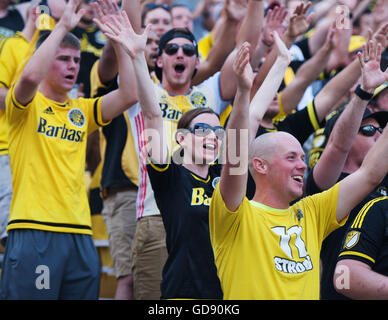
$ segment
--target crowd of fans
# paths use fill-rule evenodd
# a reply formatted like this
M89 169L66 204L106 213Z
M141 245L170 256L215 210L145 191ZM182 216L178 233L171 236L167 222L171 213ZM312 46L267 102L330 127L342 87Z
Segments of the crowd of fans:
M110 298L121 300L202 299L387 299L388 263L387 257L388 185L388 133L384 131L388 116L388 0L263 1L259 0L66 0L22 1L0 0L0 237L2 253L0 299L87 299Z

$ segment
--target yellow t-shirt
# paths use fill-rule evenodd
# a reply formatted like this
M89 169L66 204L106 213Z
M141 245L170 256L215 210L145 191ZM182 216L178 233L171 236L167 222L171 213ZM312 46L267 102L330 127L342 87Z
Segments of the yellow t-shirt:
M52 30L55 25L55 21L48 14L41 14L38 18L36 24L38 27L33 36L32 40L29 43L19 31L13 36L9 38L6 38L0 42L0 87L10 88L12 83L16 82L20 76L25 66L29 59L35 51L36 42L40 34L40 30ZM7 154L8 152L8 143L6 135L6 123L4 110L0 110L0 155Z
M0 70L2 70L0 73L0 87L9 88L15 73L21 61L23 60L28 49L29 44L27 40L26 40L19 31L12 37L3 39L0 43ZM5 111L0 109L0 155L7 154L8 152L8 143L6 135L6 128Z
M107 124L102 122L101 109L101 98L93 99L71 99L62 104L53 101L45 97L38 91L32 101L26 106L21 105L14 98L14 84L7 94L6 103L6 118L8 129L9 152L11 161L13 196L11 205L10 220L7 230L23 228L72 233L92 234L91 228L90 213L85 184L85 163L87 135L102 125Z
M267 300L278 299L319 299L319 260L321 245L324 238L341 225L336 222L336 211L339 183L325 192L304 198L289 208L284 210L274 209L245 198L236 212L231 212L226 208L218 186L214 191L209 212L209 223L211 240L215 256L215 260L225 299L263 299Z

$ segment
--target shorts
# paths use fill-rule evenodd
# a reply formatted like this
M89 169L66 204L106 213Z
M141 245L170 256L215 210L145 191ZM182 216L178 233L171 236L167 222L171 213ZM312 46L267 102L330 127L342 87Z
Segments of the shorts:
M118 278L132 274L130 257L132 242L135 234L136 226L136 207L137 189L133 188L112 188L109 192L107 197L103 201L103 207L102 214L108 234L110 251L112 258L116 277Z
M9 154L0 155L0 239L3 245L7 235L6 230L9 218L10 209L12 198L12 178L9 160Z
M0 298L12 300L57 300L61 299L82 300L94 300L99 298L100 276L100 263L91 235L53 232L29 229L19 229L9 231L2 270L0 286Z
M166 237L165 230L161 215L143 217L137 221L137 226L132 248L132 255L131 259L132 263L132 269L134 285L134 299L139 300L159 300L161 297L161 291L160 287L162 279L162 274L163 268L167 259Z

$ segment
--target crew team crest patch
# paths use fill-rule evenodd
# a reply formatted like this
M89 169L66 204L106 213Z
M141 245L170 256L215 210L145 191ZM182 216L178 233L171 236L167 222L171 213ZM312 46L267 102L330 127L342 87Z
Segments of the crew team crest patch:
M72 109L68 112L68 120L75 126L79 128L80 128L84 127L85 123L85 117L83 113L80 109L76 108Z
M207 100L206 96L200 92L194 92L190 97L190 101L193 106L197 108L200 107L205 107Z
M360 232L356 231L351 231L347 234L344 246L344 248L349 249L350 249L355 246L358 242L360 237Z

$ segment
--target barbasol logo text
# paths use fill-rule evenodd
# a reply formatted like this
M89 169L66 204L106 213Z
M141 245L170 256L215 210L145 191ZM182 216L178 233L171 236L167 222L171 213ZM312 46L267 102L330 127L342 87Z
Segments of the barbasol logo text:
M49 125L47 120L41 117L40 117L38 126L37 131L37 133L42 134L43 134L48 137L58 138L64 140L76 142L83 142L86 132L81 131L68 128L65 123L61 126L57 126Z

